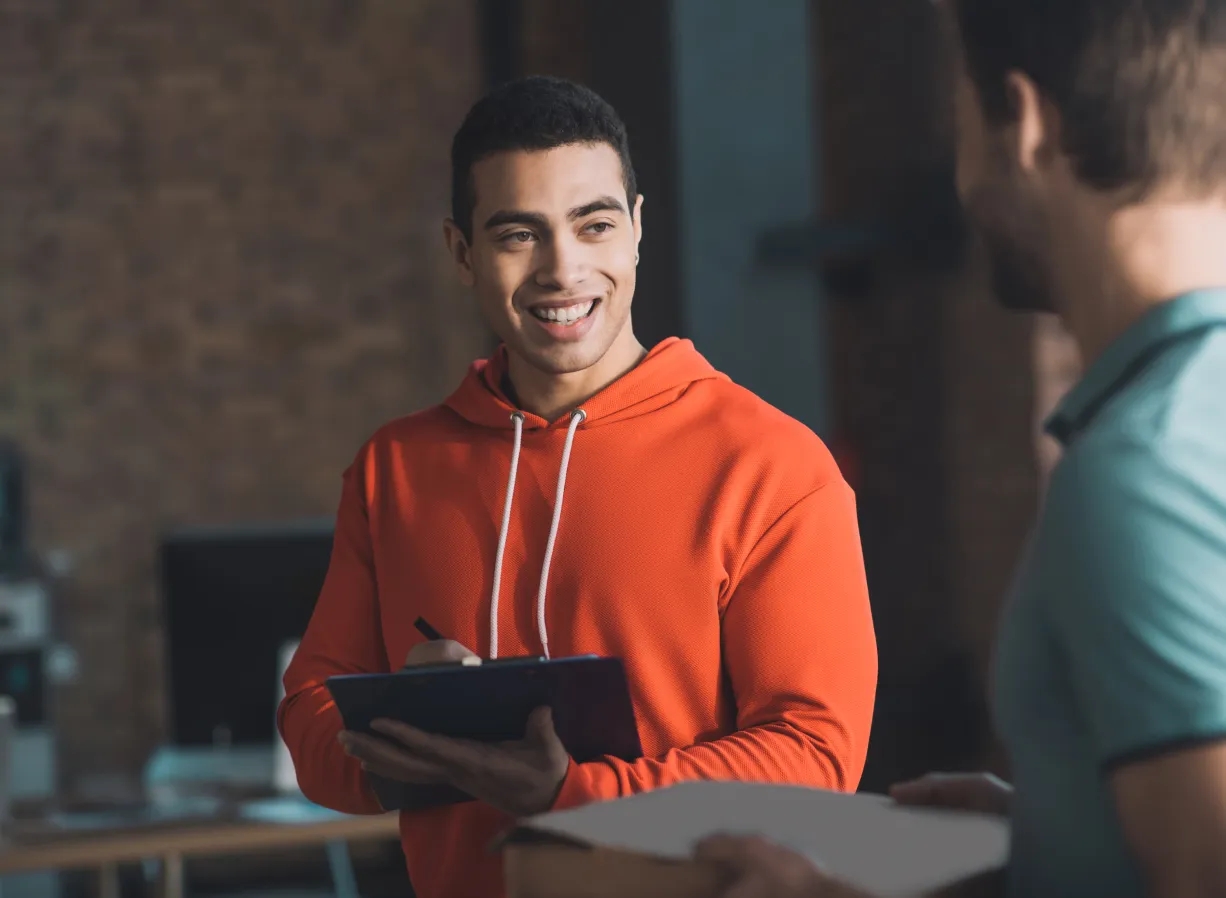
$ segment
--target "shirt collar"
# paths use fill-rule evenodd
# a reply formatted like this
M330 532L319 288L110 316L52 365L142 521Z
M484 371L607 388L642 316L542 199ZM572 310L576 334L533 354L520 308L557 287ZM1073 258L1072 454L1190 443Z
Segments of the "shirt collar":
M1043 425L1047 433L1066 445L1088 426L1097 412L1161 351L1178 339L1212 327L1226 326L1226 288L1201 290L1187 293L1152 308L1107 347L1089 367L1075 386L1069 391Z

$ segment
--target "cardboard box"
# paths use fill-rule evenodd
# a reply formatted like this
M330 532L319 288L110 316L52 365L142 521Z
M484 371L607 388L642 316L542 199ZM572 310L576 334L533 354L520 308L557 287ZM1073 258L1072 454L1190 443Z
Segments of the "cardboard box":
M608 898L630 896L637 898L714 898L725 883L721 872L693 862L676 862L642 854L588 846L582 847L558 843L536 842L510 842L503 848L508 898Z
M547 814L524 821L502 840L508 898L713 898L725 883L722 871L691 860L692 846L707 835L724 832L760 835L805 854L841 880L883 898L984 898L1002 894L1002 872L1008 856L1008 822L993 816L927 809L900 808L883 796L741 783L688 783L668 789L578 809Z

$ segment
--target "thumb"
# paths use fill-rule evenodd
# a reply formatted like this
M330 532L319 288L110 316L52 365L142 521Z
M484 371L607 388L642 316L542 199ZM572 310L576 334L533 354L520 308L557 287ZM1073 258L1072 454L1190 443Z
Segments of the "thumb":
M889 795L892 799L900 804L911 805L923 805L932 803L936 797L936 787L931 777L926 776L921 778L892 785L889 789Z
M535 744L547 744L551 738L556 738L552 718L552 709L547 706L541 706L532 711L528 718L525 739Z
M739 872L751 868L762 861L763 843L757 839L719 833L704 838L694 848L695 859L702 862L711 863Z
M565 752L554 726L552 710L549 706L543 706L534 710L529 717L526 729L525 740L534 746L553 752L560 751Z

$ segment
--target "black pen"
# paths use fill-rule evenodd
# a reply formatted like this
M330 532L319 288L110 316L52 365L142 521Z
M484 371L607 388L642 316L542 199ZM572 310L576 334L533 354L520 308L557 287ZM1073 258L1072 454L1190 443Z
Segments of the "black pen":
M418 617L414 625L419 632L429 640L434 641L444 640L446 638L423 618L425 617Z

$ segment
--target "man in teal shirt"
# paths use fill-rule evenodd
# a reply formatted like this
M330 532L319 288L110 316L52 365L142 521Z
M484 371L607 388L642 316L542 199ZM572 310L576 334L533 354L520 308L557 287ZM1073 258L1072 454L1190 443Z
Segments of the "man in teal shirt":
M986 775L934 775L893 789L896 800L1008 813L1014 838L1007 878L1009 895L1045 898L1226 896L1226 0L948 0L964 52L957 99L959 192L991 258L997 296L1010 308L1057 312L1077 342L1087 371L1046 424L1064 448L1004 611L996 650L994 703L996 723L1010 757L1014 787ZM730 868L735 898L856 895L787 851L751 840L720 838L700 847L700 855Z
M1046 424L1065 449L1004 615L997 648L995 704L998 729L1009 752L1014 781L1011 893L1021 895L1146 895L1193 895L1226 894L1226 754L1221 745L1226 736L1226 289L1188 293L1149 310L1101 353ZM1207 853L1201 871L1179 865L1179 854L1195 855L1197 843ZM1184 877L1217 876L1203 891Z

